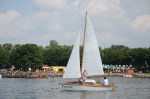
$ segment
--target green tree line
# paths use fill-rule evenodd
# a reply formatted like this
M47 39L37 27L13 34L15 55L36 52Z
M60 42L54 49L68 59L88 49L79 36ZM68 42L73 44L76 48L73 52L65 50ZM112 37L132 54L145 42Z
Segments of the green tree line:
M60 45L59 45L57 41L53 40L51 41L50 41L49 45L45 47L36 45L37 44L26 44L20 45L22 44L17 44L13 45L9 43L4 44L0 44L0 69L7 69L12 67L13 66L16 68L14 69L26 71L29 69L27 68L32 68L33 70L37 69L41 69L43 64L46 64L50 66L66 66L73 47L74 46ZM112 45L111 47L107 48L101 49L101 47L99 48L101 55L103 64L112 65L133 65L137 71L149 72L150 70L150 47L148 48L131 48L121 45ZM80 53L82 49L82 46L80 46ZM80 55L82 58L81 52Z

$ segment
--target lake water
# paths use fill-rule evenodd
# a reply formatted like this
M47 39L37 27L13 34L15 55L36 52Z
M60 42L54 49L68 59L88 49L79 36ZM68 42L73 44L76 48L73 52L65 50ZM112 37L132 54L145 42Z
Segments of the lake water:
M13 78L4 78L0 79L0 99L150 99L150 78L132 78L114 77L107 77L109 81L113 81L116 85L118 88L114 91L101 92L93 91L62 91L59 87L59 83L65 82L65 80L61 78L57 77L56 78L40 79L31 79ZM93 79L98 80L102 81L104 79L101 77Z

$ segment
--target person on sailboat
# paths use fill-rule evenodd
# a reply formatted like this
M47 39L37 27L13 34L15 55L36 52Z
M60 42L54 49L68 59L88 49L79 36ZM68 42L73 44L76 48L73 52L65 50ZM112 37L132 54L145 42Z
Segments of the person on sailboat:
M87 72L85 69L83 73L82 73L80 81L84 83L87 78L88 73Z
M103 83L104 86L108 86L109 84L108 80L107 79L105 75Z

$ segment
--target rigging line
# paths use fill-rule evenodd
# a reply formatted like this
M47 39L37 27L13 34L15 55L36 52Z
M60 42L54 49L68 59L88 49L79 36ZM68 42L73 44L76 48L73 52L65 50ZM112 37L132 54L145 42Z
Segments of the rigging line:
M110 81L116 89L117 88L118 88L113 81L110 80Z

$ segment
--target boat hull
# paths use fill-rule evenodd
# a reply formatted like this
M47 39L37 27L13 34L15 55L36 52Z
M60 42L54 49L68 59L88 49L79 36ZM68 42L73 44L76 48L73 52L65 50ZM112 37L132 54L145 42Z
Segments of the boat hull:
M111 86L98 86L86 84L81 85L83 84L73 84L63 83L65 84L60 84L60 88L61 86L62 90L66 90L79 91L109 91L113 90L113 87Z
M123 77L134 77L131 75L123 75Z

